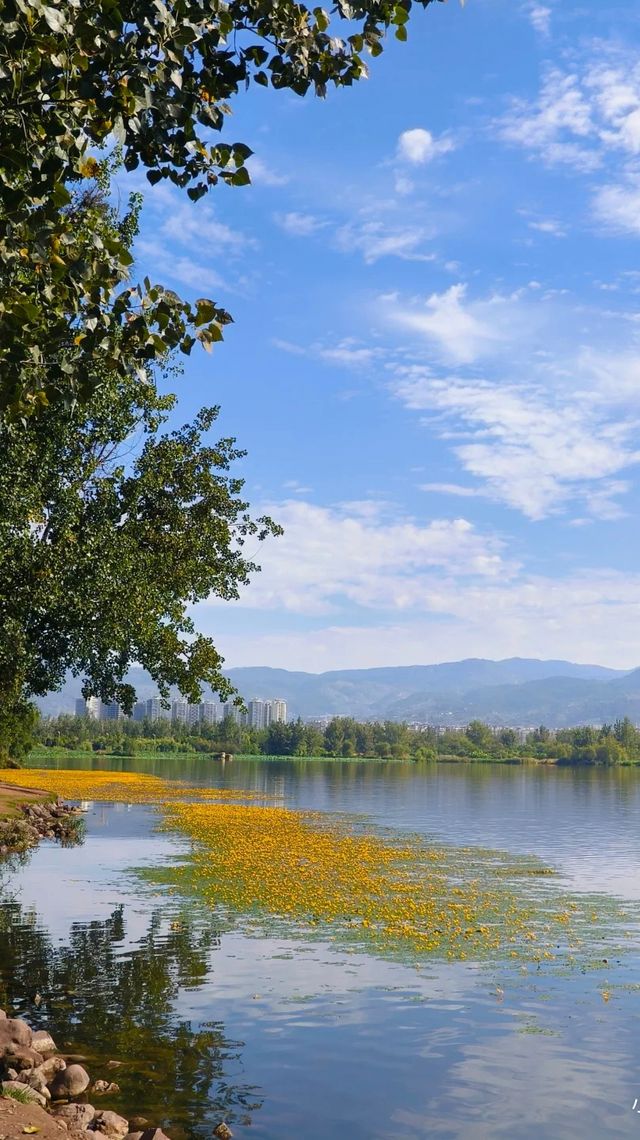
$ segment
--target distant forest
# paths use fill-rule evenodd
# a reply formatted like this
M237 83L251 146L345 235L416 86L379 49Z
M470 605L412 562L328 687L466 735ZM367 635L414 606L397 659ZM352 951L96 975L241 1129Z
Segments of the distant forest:
M421 761L444 759L507 761L528 758L580 765L640 764L640 732L628 718L601 727L585 726L552 731L543 725L530 732L523 741L513 728L494 729L477 719L464 728L441 731L429 727L417 729L392 721L362 723L348 717L335 717L323 728L299 720L274 724L265 729L253 729L236 724L230 717L214 725L183 726L164 720L124 720L111 722L64 715L54 719L42 719L36 728L39 746L127 756L143 753L209 753L221 751L244 755L382 758Z

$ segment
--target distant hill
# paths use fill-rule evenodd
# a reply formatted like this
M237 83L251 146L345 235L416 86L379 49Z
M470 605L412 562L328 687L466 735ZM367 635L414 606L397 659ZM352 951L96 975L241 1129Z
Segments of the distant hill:
M556 660L513 658L501 661L474 659L432 665L334 671L317 674L259 667L231 669L227 675L245 699L279 697L286 699L290 716L350 715L360 719L392 719L439 723L464 723L475 718L502 725L528 725L544 723L553 728L626 716L640 721L640 669L628 672ZM80 695L80 679L69 679L60 693L50 694L39 703L45 716L74 711L75 698ZM130 678L142 700L156 693L156 686L144 669L131 669Z

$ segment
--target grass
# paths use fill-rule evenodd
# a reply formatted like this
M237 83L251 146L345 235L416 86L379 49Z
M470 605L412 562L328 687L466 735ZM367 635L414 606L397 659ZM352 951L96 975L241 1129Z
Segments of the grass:
M16 1088L5 1088L2 1089L1 1097L8 1098L22 1104L31 1106L34 1102L34 1098L30 1094L26 1087L25 1087L24 1091Z

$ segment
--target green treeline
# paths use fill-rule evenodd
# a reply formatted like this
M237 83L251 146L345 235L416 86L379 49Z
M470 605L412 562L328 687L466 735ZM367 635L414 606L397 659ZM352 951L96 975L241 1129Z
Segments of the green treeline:
M297 720L259 730L236 724L230 717L215 725L184 726L166 721L99 721L73 716L64 716L40 721L35 732L40 746L132 756L138 753L212 752L223 751L247 755L383 758L418 761L444 759L508 761L527 758L583 765L640 764L640 732L628 718L600 727L584 726L553 731L541 726L528 733L524 739L512 728L493 729L477 719L461 729L414 728L394 721L362 723L348 717L335 717L323 728Z

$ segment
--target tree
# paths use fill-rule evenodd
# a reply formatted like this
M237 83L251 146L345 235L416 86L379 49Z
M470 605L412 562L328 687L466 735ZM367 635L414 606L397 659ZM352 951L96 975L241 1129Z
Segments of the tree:
M379 55L388 28L403 41L413 0L339 0L332 13L290 0L212 0L203 6L199 0L124 0L117 4L94 0L62 0L54 5L38 0L0 0L0 320L0 408L21 419L63 395L87 400L97 381L92 361L98 351L109 371L126 378L134 364L143 380L149 363L162 359L168 348L189 353L197 338L210 348L231 318L219 305L203 297L193 306L147 280L140 287L129 284L131 257L127 244L116 237L91 245L79 240L69 209L75 188L96 173L94 150L117 138L128 170L143 166L151 183L168 178L196 200L219 181L241 187L250 181L246 163L251 151L244 143L211 142L211 131L222 133L234 97L251 83L304 94L310 89L323 96L329 85L348 86L367 74L364 54ZM84 323L81 338L74 333L77 322ZM424 9L434 0L415 0Z
M0 728L0 743L8 749L16 731L7 732L12 719L29 716L27 699L59 687L67 670L85 677L83 689L130 711L136 694L125 676L134 661L148 669L165 697L174 684L188 700L197 701L204 682L227 698L234 690L221 674L222 660L210 638L196 634L187 606L211 595L232 599L257 566L242 554L247 538L261 539L279 531L269 518L251 519L241 495L242 481L227 473L241 455L230 438L211 444L202 439L215 423L217 408L203 409L192 424L165 434L161 426L173 401L132 377L103 384L87 404L69 406L59 403L29 421L20 433L0 428ZM143 439L132 459L127 453L135 430Z

